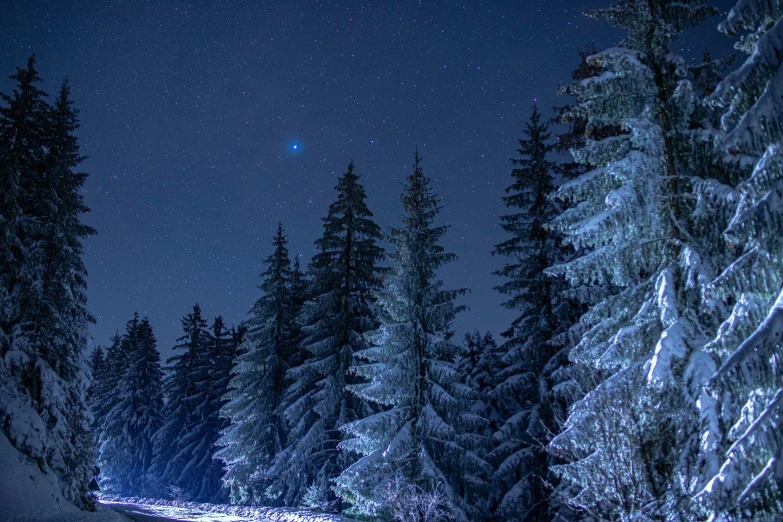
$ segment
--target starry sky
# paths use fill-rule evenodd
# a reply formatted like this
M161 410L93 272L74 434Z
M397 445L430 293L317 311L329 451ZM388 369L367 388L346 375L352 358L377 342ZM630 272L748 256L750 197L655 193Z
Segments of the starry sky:
M608 0L382 1L266 1L0 0L0 91L9 92L13 83L6 78L34 52L45 89L52 94L67 75L82 121L79 137L89 178L83 193L92 212L84 219L100 233L86 241L89 307L98 321L91 329L94 344L105 344L135 311L150 317L165 358L181 333L180 319L197 301L208 318L221 314L229 324L241 321L259 295L261 259L267 257L278 220L283 221L292 254L300 254L305 267L314 253L313 243L322 232L321 220L335 196L336 179L353 158L378 224L397 225L401 211L398 195L418 145L424 167L444 205L439 223L452 226L443 243L460 258L440 272L448 286L472 290L461 302L471 307L453 325L459 335L476 328L500 333L515 316L498 305L503 298L491 288L503 281L491 274L505 261L489 254L506 237L499 226L504 190L510 183L510 163L533 103L544 110L567 101L556 96L557 87L568 82L580 51L592 43L599 49L619 43L620 33L580 14L584 9L608 6ZM731 42L716 31L720 16L685 34L675 51L697 61L707 47L715 58L729 53ZM725 14L732 0L712 2Z

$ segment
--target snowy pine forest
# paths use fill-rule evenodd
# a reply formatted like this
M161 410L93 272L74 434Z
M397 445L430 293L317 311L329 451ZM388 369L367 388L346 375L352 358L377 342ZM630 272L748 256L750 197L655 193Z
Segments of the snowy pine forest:
M783 6L782 0L739 0L717 29L736 40L737 55L691 63L671 51L680 33L701 23L714 23L718 11L699 0L624 0L588 14L625 32L617 47L582 52L555 113L535 106L521 133L503 200L508 210L498 224L508 237L491 252L506 262L496 274L498 296L517 316L505 331L453 335L466 289L445 287L438 269L459 261L440 244L449 227L440 216L441 201L418 152L400 196L399 221L390 227L375 222L360 176L351 162L337 181L313 258L304 267L288 249L285 225L280 223L259 265L259 294L246 322L229 326L221 317L204 317L198 304L183 312L181 336L170 359L162 362L152 323L135 313L108 345L87 351L90 322L82 243L96 231L82 223L84 174L77 136L79 118L66 81L48 98L32 58L12 76L16 87L0 103L0 414L3 435L36 473L55 479L64 500L86 511L95 510L99 495L304 509L368 521L432 522L439 521L783 521Z

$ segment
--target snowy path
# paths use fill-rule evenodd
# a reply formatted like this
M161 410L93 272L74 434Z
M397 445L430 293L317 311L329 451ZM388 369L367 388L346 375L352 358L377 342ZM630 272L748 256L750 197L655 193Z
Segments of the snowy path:
M122 504L112 504L111 507L115 511L136 522L146 522L153 521L158 522L175 521L179 519L165 517L155 512L150 508L132 505Z
M113 503L109 506L114 510L135 522L249 522L255 519L239 516L186 508L166 506L142 506L134 504L129 504Z
M154 499L106 497L101 498L101 504L134 521L141 522L299 522L354 522L346 518L334 515L322 514L290 509L224 505L218 504L205 504Z

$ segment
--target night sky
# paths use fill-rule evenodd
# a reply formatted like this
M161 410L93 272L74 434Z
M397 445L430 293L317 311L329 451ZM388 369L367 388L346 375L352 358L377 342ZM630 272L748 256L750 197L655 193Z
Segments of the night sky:
M83 194L92 212L84 219L100 233L86 242L89 307L98 320L92 328L93 343L103 344L136 311L150 317L165 356L181 333L180 319L198 301L208 319L221 313L229 324L242 320L258 296L259 274L278 220L283 221L292 254L300 253L305 267L314 253L313 242L322 233L321 220L334 198L336 179L352 158L368 194L368 204L381 227L397 224L401 211L398 195L411 166L416 144L424 159L423 167L444 205L439 223L452 225L444 244L460 258L441 272L449 287L468 287L472 292L461 301L471 308L453 326L459 334L477 328L499 334L515 316L497 304L504 298L491 289L503 281L490 273L505 262L489 253L505 237L497 217L507 211L500 200L510 182L510 162L534 102L544 110L568 100L556 98L557 87L568 82L581 50L593 42L598 49L619 43L619 32L579 14L586 8L608 6L608 1L529 0L476 2L438 1L329 2L56 1L0 1L0 91L10 92L13 83L5 78L35 52L45 89L52 94L67 74L82 121L79 137L89 178ZM716 31L717 18L688 33L676 51L698 60L706 47L716 58L729 52L731 42ZM734 1L722 0L713 4L725 11Z

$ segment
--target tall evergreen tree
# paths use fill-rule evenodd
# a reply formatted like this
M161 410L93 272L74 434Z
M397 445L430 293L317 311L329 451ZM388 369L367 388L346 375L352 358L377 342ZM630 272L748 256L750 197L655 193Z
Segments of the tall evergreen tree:
M216 444L222 430L228 427L229 423L227 419L220 417L220 410L224 404L223 398L228 391L233 360L236 354L236 349L239 343L235 342L234 330L226 328L223 317L219 316L214 319L211 334L213 343L209 352L212 366L208 382L204 384L209 388L208 401L204 408L203 442L201 446L201 453L197 462L197 469L191 472L201 479L201 485L199 489L193 496L192 500L196 501L216 503L225 503L228 499L227 491L223 486L221 479L224 473L221 462L213 456L218 449Z
M189 498L198 487L191 483L201 479L191 474L188 468L193 456L194 437L200 439L194 432L200 423L203 412L200 408L204 403L209 390L204 386L209 370L209 362L208 355L211 338L206 321L202 316L200 306L195 304L192 312L183 317L181 321L184 335L178 339L175 348L183 352L168 359L168 374L165 381L165 395L166 399L165 422L155 437L155 472L163 486L167 488L170 496Z
M43 162L45 142L45 121L48 108L44 99L48 95L36 86L42 81L35 68L35 56L30 56L25 69L17 68L16 74L10 77L18 83L12 95L0 94L4 106L0 107L0 167L2 171L2 183L0 192L2 199L2 213L0 245L2 257L2 296L4 305L0 310L3 329L3 355L12 349L11 325L18 320L19 306L11 307L11 299L19 300L17 284L22 276L22 264L24 260L23 223L26 207L25 192L39 177L38 172Z
M74 170L82 160L75 134L79 124L77 111L73 108L67 83L63 85L52 108L43 99L47 95L36 86L41 81L35 69L35 60L32 56L25 67L11 77L18 83L12 95L2 94L0 110L0 288L0 354L4 361L1 372L8 399L2 413L8 437L18 449L38 463L42 470L55 472L65 497L81 507L90 507L93 501L87 493L94 456L86 403L89 369L84 353L87 343L87 324L93 320L86 308L86 271L81 258L82 240L95 232L80 222L81 215L87 211L79 191L87 176Z
M97 345L89 357L91 374L95 380L99 374L103 371L106 362L104 350L101 345Z
M117 331L111 339L111 343L107 349L103 363L103 372L95 373L96 379L92 395L91 411L93 415L93 434L96 441L100 440L106 414L113 408L118 399L119 383L126 365L126 361L121 347L122 337Z
M571 507L597 518L616 519L671 520L686 516L695 482L690 457L698 443L694 403L688 385L704 370L700 345L715 323L701 305L701 295L725 256L719 236L721 221L703 207L714 184L702 179L706 156L719 174L720 166L711 153L714 135L702 126L712 123L702 100L708 89L706 72L720 63L690 67L671 53L671 43L682 30L696 25L716 11L698 1L681 2L628 0L590 14L628 31L622 44L587 58L601 74L582 80L565 90L578 98L573 114L586 118L586 146L575 152L575 159L593 169L559 188L558 195L573 206L553 221L566 236L566 242L583 254L548 271L563 275L591 308L581 319L584 334L570 355L572 360L601 371L606 378L572 407L564 432L549 445L556 455L570 462L556 468L565 483L564 492ZM622 127L621 135L591 139L593 128Z
M724 111L722 125L727 134L724 145L736 162L754 165L752 172L735 185L721 184L716 208L731 215L723 237L736 254L731 263L710 284L705 294L715 313L725 320L704 350L712 356L710 369L717 369L699 400L703 422L702 431L703 494L715 510L718 520L779 520L783 513L783 444L781 414L783 379L780 364L783 321L783 97L783 1L764 2L740 0L719 28L728 35L747 32L736 46L750 55L743 65L721 82L712 97L712 102Z
M292 342L292 315L290 293L291 269L286 237L283 234L282 224L278 224L277 232L273 240L274 252L264 261L268 268L261 275L263 281L260 287L263 294L252 308L247 333L240 349L243 353L237 357L226 398L229 402L221 409L221 416L231 419L231 425L224 429L217 443L221 447L215 455L225 463L224 485L231 488L231 503L269 503L266 490L268 485L267 471L274 458L283 448L286 441L286 426L280 408L289 359L295 348Z
M200 311L198 304L194 309L190 323L192 331L190 338L195 348L192 352L188 380L192 385L191 393L183 399L187 414L182 435L177 442L175 458L183 464L176 477L172 475L171 479L182 497L189 500L205 500L220 492L219 484L207 482L207 471L212 464L213 446L218 437L219 421L219 409L213 410L215 406L221 406L214 399L212 380L214 376L218 342L207 328L207 322L200 317Z
M351 512L374 516L382 513L390 504L389 492L418 488L431 495L441 492L455 505L453 518L463 520L472 515L470 507L461 502L468 484L467 476L487 467L486 463L460 445L459 435L463 432L462 397L471 391L459 382L453 364L458 349L451 342L450 323L461 308L453 302L465 290L444 290L442 282L435 280L437 269L456 258L439 244L448 227L432 225L441 207L419 165L420 159L417 153L413 175L409 176L401 198L405 212L402 227L391 229L388 240L394 248L394 272L379 295L381 326L372 336L372 345L355 355L367 362L353 367L352 372L370 382L349 385L349 389L363 399L379 405L384 410L346 425L342 429L353 438L340 442L341 449L358 453L361 457L336 479L336 493L353 505ZM395 489L394 479L400 479L407 486Z
M525 132L527 137L519 140L519 158L511 160L515 167L512 171L513 184L506 189L505 204L516 212L501 217L501 226L512 237L498 245L493 253L509 257L512 261L494 274L508 279L495 289L510 297L503 305L520 313L504 333L505 367L496 374L496 394L514 398L516 402L506 414L505 422L495 436L497 446L488 456L497 469L494 478L494 515L501 520L550 520L548 462L544 445L548 442L549 434L556 430L556 421L549 405L549 384L545 369L561 349L552 337L562 332L574 321L573 308L562 295L564 287L561 281L546 274L545 269L565 260L565 252L560 246L561 237L544 226L560 213L548 197L555 187L553 175L557 165L546 157L555 148L549 141L548 127L535 105Z
M100 452L99 461L106 490L126 496L158 496L157 485L152 476L154 438L164 421L163 388L163 372L160 366L160 358L153 330L148 318L140 319L136 313L128 323L121 344L124 362L123 372L117 387L118 400L106 414L100 442Z
M168 479L179 497L192 501L218 503L228 500L228 494L221 481L223 474L222 464L215 457L220 432L229 426L228 420L219 416L228 389L233 362L240 341L236 329L228 330L221 316L215 319L209 333L201 328L207 325L195 308L188 324L199 329L200 347L195 353L189 373L193 386L193 393L184 400L188 412L182 437L176 441L175 458L183 463L177 477L172 476Z
M491 463L492 451L500 444L495 438L511 414L519 409L518 402L515 395L501 392L497 386L499 377L508 365L505 361L505 347L497 345L489 331L482 336L477 330L465 335L462 350L455 364L456 375L472 391L461 407L472 419L470 425L463 427L463 431L460 435L467 449L472 451L479 457ZM498 503L497 487L493 488L493 475L496 470L488 468L476 472L477 476L463 492L463 501L476 508L472 521L490 520Z
M348 369L354 364L354 353L367 347L365 334L378 326L374 308L374 292L380 289L382 269L379 265L384 250L376 244L381 238L381 230L372 220L373 215L367 207L365 191L351 161L347 170L338 180L336 201L330 205L327 217L323 219L323 236L316 241L317 253L309 269L313 277L311 294L299 313L302 335L300 346L304 361L290 372L291 388L287 395L294 397L306 393L291 404L285 415L302 436L291 440L275 466L275 472L284 476L277 494L285 493L287 503L297 505L309 486L310 501L329 502L335 499L330 483L350 462L349 455L337 449L342 437L339 427L368 415L369 410L363 400L346 391L346 386L358 382ZM305 404L312 411L302 416L301 408Z

